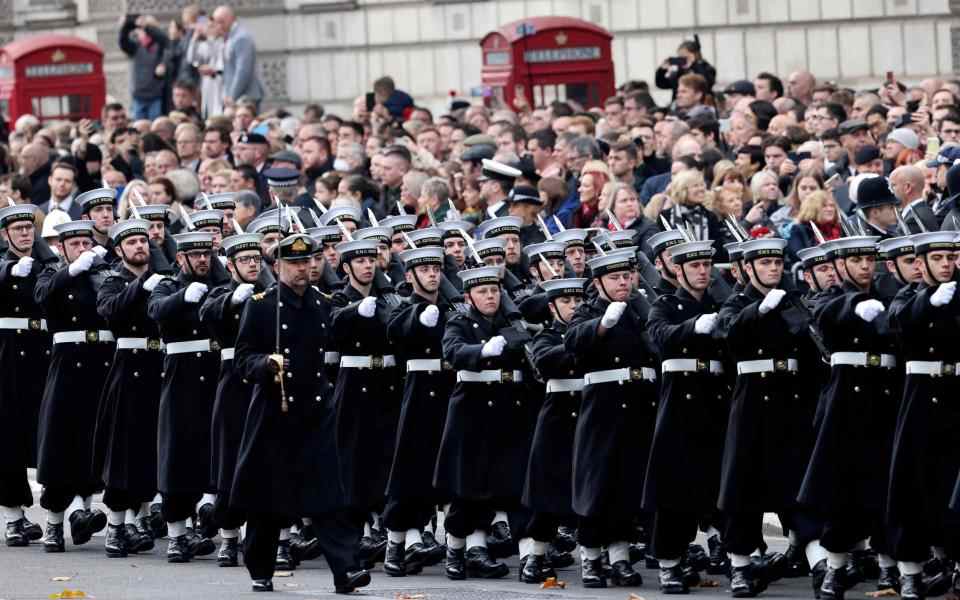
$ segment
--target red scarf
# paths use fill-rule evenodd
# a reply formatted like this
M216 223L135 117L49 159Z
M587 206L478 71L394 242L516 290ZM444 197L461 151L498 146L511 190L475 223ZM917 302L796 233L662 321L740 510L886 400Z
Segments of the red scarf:
M840 238L842 234L842 230L839 221L835 221L826 223L817 223L817 226L826 241L828 241Z

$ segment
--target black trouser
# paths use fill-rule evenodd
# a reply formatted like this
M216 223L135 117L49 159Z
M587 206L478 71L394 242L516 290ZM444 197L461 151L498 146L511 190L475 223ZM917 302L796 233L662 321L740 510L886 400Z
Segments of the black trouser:
M236 529L241 527L245 521L244 515L229 506L229 493L219 493L214 506L214 519L219 529L229 530Z
M112 511L119 512L127 510L139 511L141 504L151 500L155 494L148 494L150 495L132 493L126 490L107 487L103 496L103 503Z
M866 510L849 510L828 515L824 521L820 542L822 547L829 552L836 553L847 553L859 542L867 538L877 520L876 515Z
M358 569L354 553L360 536L352 519L344 513L337 512L312 517L313 528L320 545L321 550L333 574L335 586L345 581L346 573ZM254 513L247 516L247 527L244 542L244 562L252 579L271 579L274 572L280 530L290 524L291 518L259 513Z
M412 529L422 530L425 525L435 513L436 505L412 499L404 499L388 498L382 517L382 524L386 529L394 531L405 531Z
M667 560L681 560L687 553L687 549L692 541L697 538L697 524L700 516L696 513L690 512L675 511L668 509L658 509L653 516L653 533L651 545L653 556Z
M8 471L0 471L0 506L12 507L29 506L33 505L33 497L29 484L26 467L14 470Z
M45 485L41 494L40 503L43 508L51 512L57 513L65 511L77 495L83 498L93 495L96 490L96 486L92 484L80 485L75 485L59 487L60 486L47 486Z
M587 517L581 516L578 523L577 540L581 546L593 548L603 547L615 542L622 541L632 542L636 536L636 529L632 518L615 515L607 516L598 515Z
M162 493L162 515L165 521L169 523L185 520L194 516L196 512L196 506L203 496L201 492L193 493L171 493L173 494Z
M449 510L446 512L444 525L447 532L456 538L464 538L478 530L488 532L495 513L491 500L475 500L456 498L450 502Z

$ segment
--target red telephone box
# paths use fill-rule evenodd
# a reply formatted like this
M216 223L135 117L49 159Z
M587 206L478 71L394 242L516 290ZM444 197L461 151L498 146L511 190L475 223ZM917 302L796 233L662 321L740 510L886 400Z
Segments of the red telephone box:
M511 22L486 35L480 42L483 54L482 81L485 88L485 102L490 105L494 98L512 108L515 97L523 95L533 107L544 106L556 100L573 100L588 108L602 106L604 100L614 94L614 70L611 51L612 34L602 28L583 20L567 17L535 17Z
M78 120L84 118L98 119L105 100L106 84L102 68L103 52L97 45L77 37L56 34L31 36L16 40L0 48L0 113L10 124L23 114L33 114L42 122L52 120Z

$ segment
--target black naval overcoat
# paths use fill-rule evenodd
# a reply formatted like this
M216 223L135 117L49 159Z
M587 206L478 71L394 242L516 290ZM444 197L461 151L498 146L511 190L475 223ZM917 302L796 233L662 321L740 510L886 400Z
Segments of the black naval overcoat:
M960 462L960 447L956 442L956 433L960 428L960 407L957 403L957 377L947 372L942 376L907 374L895 430L888 486L887 516L891 524L891 553L897 560L920 562L927 560L922 554L930 545L954 547L958 538L957 515L948 512ZM938 308L929 303L937 286L928 287L921 283L904 287L894 300L891 317L898 331L904 361L941 361L948 365L960 361L959 335L960 294L955 294L951 302Z
M40 407L48 372L51 349L51 335L43 326L44 308L33 299L38 276L44 269L44 263L33 253L35 259L28 277L14 277L10 270L21 258L8 250L0 263L0 317L25 320L23 329L0 329L0 363L5 368L0 379L0 422L10 424L0 438L0 469L3 473L2 481L19 481L15 489L0 490L0 504L10 506L31 506L33 501L26 474L26 469L37 465L37 437Z
M146 502L154 497L157 487L157 429L163 362L158 325L147 315L147 302L151 293L143 288L143 283L153 274L149 271L139 278L120 263L109 275L98 292L98 310L117 338L147 338L147 349L117 349L103 390L96 432L95 472L108 488L127 491L132 501Z
M656 382L638 379L621 383L613 382L585 386L575 435L573 461L573 508L578 515L589 517L632 517L640 512L640 498L643 490L645 469L656 418L658 402L658 387ZM610 301L597 295L578 307L565 338L566 349L577 357L585 373L623 368L637 369L657 367L655 351L647 332L647 313L636 308L641 304L632 298L618 323L601 337L597 329Z
M500 383L470 382L457 382L451 395L434 476L434 487L459 498L479 500L492 499L519 499L523 488L532 427L528 427L529 405L535 401L525 395L527 388L524 383L513 380ZM500 310L491 320L471 306L468 312L455 314L448 319L443 336L443 356L454 369L475 372L498 369L508 373L525 367L523 348L510 343L499 357L482 358L482 347L489 340L513 327Z
M281 283L246 301L236 342L235 370L254 385L253 395L247 411L230 497L231 508L283 516L288 518L325 514L344 508L346 501L339 477L335 432L336 414L331 385L324 370L324 350L330 343L330 302L316 288L308 287L302 297ZM289 362L284 381L288 412L282 412L280 387L268 362L268 356L276 352L277 296L280 300L280 351Z
M545 394L545 399L537 417L527 469L522 501L525 506L534 511L559 515L572 515L572 488L573 446L582 397L581 391L557 391ZM534 338L532 347L534 362L538 372L545 381L556 380L582 380L583 373L575 356L567 350L564 342L568 327L566 323L555 320Z
M777 307L764 315L758 311L764 295L751 284L742 292L727 299L720 312L717 335L725 340L727 352L734 362L772 359L777 368L776 372L741 374L737 376L732 395L722 462L718 509L731 512L783 511L795 504L798 489L808 457L809 441L809 400L803 396L803 365L799 363L808 334L809 316L798 292L788 291ZM783 369L790 359L798 361L799 372Z
M439 371L413 371L406 374L403 390L403 399L394 454L387 490L388 497L399 499L414 499L435 498L436 494L433 490L433 471L446 419L448 404L455 381L455 374L450 365L443 360L442 340L447 320L454 308L441 300L437 305L440 313L436 327L426 327L418 319L431 302L415 292L409 299L393 310L388 326L387 334L395 350L398 363L405 370L408 359L437 360L443 369Z
M54 344L39 417L37 482L58 487L77 487L78 491L99 485L100 473L93 473L94 433L101 392L113 359L115 345L111 341ZM86 339L99 340L99 335L93 332L108 330L108 323L97 312L97 292L109 273L108 265L97 257L89 270L74 277L70 275L66 264L49 266L39 275L34 292L35 301L43 306L51 334L70 331L87 331Z
M210 491L210 428L220 363L219 346L213 343L208 351L173 354L165 354L158 425L158 489L167 494L201 494ZM197 303L188 303L185 299L185 290L195 279L182 271L176 277L162 280L153 291L148 302L148 314L158 325L165 344L209 339L209 334L199 318L199 311L203 298ZM204 283L208 280L196 280Z
M647 510L667 509L700 514L710 513L715 506L719 486L720 464L729 409L729 380L724 372L710 373L710 363L723 361L722 343L711 335L695 333L694 326L700 315L719 312L720 303L707 292L699 300L680 287L672 294L660 296L653 304L649 318L649 332L662 361L670 359L695 359L702 368L699 372L664 372L661 379L660 400L645 481L642 505Z
M213 409L210 435L211 443L211 484L218 493L228 495L232 487L232 481L247 411L253 393L253 383L238 372L235 361L235 344L245 303L237 305L232 304L231 298L239 283L232 281L210 291L200 307L200 318L213 339L218 342L221 351L234 352L234 357L221 355L220 367ZM255 292L260 292L259 284L255 284Z
M800 502L828 514L841 514L855 510L878 511L882 509L894 423L899 402L897 367L833 365L814 422L813 447L798 498ZM888 326L888 313L884 312L868 323L855 314L855 308L860 302L880 297L874 288L865 292L846 281L820 294L814 310L817 327L829 352L865 352L872 356L893 355L895 350Z
M337 412L337 443L340 453L341 476L349 505L358 509L370 510L383 503L393 458L401 407L401 374L399 366L376 368L349 368L341 366L339 370L334 395ZM382 357L394 354L394 349L387 336L387 324L392 308L384 298L378 298L375 315L367 319L359 315L358 306L363 297L355 288L348 284L343 291L333 295L332 340L335 348L342 356L366 356Z

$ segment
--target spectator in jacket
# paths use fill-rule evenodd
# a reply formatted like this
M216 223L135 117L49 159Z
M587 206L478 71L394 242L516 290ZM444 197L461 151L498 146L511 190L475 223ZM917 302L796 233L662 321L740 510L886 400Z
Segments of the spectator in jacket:
M214 10L213 19L225 39L223 72L224 90L224 108L231 108L241 97L253 103L259 111L259 104L263 97L263 88L258 75L255 43L251 34L237 22L234 12L229 6L223 5Z
M133 118L153 120L162 114L163 108L167 67L164 62L166 46L169 42L165 33L157 27L157 22L152 16L130 14L123 16L119 38L119 47L131 59L130 92L132 99Z

